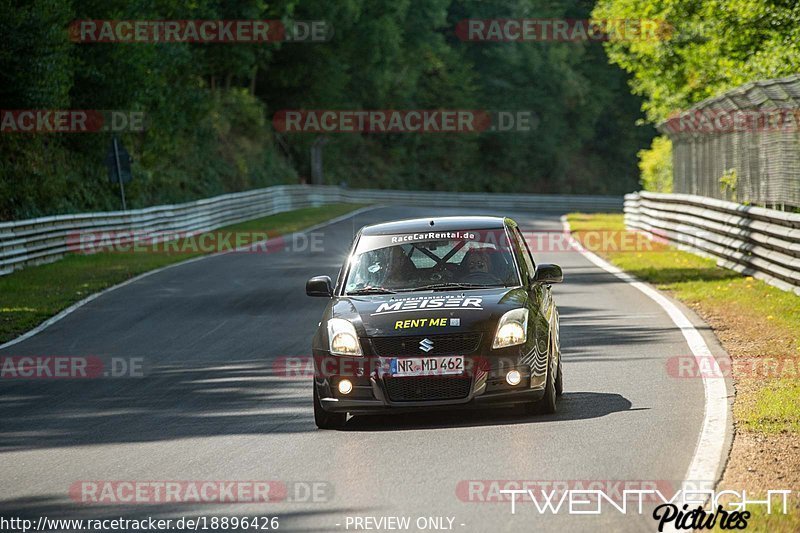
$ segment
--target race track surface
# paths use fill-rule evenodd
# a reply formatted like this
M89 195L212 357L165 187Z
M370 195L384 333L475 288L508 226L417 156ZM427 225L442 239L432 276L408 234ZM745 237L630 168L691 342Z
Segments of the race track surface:
M326 300L304 296L304 284L311 275L336 275L356 229L367 223L419 216L499 213L389 206L368 211L317 230L318 245L267 253L238 253L216 256L170 268L101 296L31 338L0 351L3 356L52 355L144 358L147 377L127 379L0 381L0 471L0 512L5 516L81 518L95 517L278 516L281 531L346 531L347 517L395 516L452 518L454 531L602 531L654 531L655 522L648 515L622 514L606 506L602 515L538 514L531 504L520 504L512 516L509 503L468 501L479 496L462 489L475 480L602 481L674 483L682 480L693 455L703 417L703 385L699 379L676 379L667 373L666 360L690 353L682 336L661 308L642 293L598 268L576 251L535 252L536 261L562 264L566 282L553 288L560 311L565 388L556 416L531 417L512 409L351 419L343 431L317 431L312 418L310 379L280 373L280 357L309 355L310 342ZM304 500L304 486L316 483L319 501L285 501L262 504L79 504L70 498L69 487L80 480L274 480L288 484L291 499ZM558 213L502 213L512 215L526 231L561 231ZM703 324L697 323L714 353L720 349Z

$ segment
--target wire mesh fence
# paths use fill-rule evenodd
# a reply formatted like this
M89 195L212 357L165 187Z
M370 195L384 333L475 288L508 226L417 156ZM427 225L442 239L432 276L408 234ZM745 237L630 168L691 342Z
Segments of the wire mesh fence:
M659 130L670 138L673 144L673 192L689 194L786 210L800 210L800 74L789 77L749 83L714 98L708 99L659 124Z

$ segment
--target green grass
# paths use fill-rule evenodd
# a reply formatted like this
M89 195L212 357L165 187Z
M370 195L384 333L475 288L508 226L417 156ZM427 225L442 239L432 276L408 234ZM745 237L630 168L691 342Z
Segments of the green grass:
M746 510L752 514L747 521L747 527L745 531L759 533L795 533L800 531L800 513L796 504L796 495L793 493L788 496L787 514L782 514L782 500L774 497L771 511L768 515L766 505L748 505ZM749 493L747 498L756 499L762 499L766 497L765 494L758 498L752 497ZM722 531L718 526L715 530Z
M0 343L7 341L29 330L70 305L94 293L147 271L189 259L203 254L199 252L179 253L170 252L124 253L103 252L90 255L72 254L57 262L26 268L0 278ZM283 235L304 229L359 208L359 204L334 204L321 207L294 210L222 228L213 232L265 232L272 236Z
M797 503L794 491L787 496L786 514L783 513L783 498L778 495L773 495L771 499L771 512L767 512L766 504L747 504L746 511L750 513L745 531L759 533L795 533L800 531L800 508ZM730 511L734 510L734 505L738 505L741 500L739 495L728 495L720 498L720 502L726 510ZM768 498L766 493L755 494L747 490L747 500L752 501L762 501ZM719 525L719 520L712 531L731 531L731 529L723 530ZM787 488L779 484L775 486L775 490ZM740 494L743 489L734 489Z
M759 391L758 397L753 400L747 410L748 417L744 422L749 429L765 433L776 433L790 431L800 434L800 384L794 379L781 379L767 382Z
M709 320L726 343L726 347L734 358L741 357L800 357L800 296L780 290L762 282L716 266L715 261L661 244L654 244L649 242L626 250L592 249L597 253L624 270L672 294L692 307ZM742 376L734 410L738 428L763 433L800 432L800 386L795 372L793 377L782 379L761 379L751 376ZM568 216L572 232L581 243L591 232L625 232L622 214L591 215L576 213Z
M592 249L597 253L624 270L666 291L695 309L710 323L733 358L794 357L792 377L766 379L752 375L736 376L736 393L734 412L737 430L763 435L793 433L800 433L800 383L798 379L800 356L800 296L777 289L759 281L716 266L715 261L667 246L636 240L637 245L626 250ZM800 515L796 502L790 498L789 514L781 514L775 507L770 515L762 506L756 505L748 508L752 515L748 522L747 531L766 532L800 532ZM581 243L590 232L625 232L622 214L589 215L577 213L567 216L574 235ZM747 493L753 499L764 496Z

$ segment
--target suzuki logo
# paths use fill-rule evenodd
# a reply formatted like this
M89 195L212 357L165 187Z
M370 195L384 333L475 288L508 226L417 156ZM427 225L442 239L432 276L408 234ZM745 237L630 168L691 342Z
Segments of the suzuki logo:
M422 351L427 352L425 353L430 352L433 348L433 341L427 338L426 338L421 341L420 340L419 346Z

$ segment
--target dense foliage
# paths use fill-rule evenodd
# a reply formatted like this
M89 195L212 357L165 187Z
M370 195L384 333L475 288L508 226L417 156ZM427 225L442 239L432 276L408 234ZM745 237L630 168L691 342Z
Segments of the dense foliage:
M636 152L649 144L654 129L635 126L642 101L629 93L627 74L610 64L599 42L462 42L454 32L462 19L495 17L588 18L593 0L515 0L508 2L474 0L277 0L197 0L190 3L173 0L0 0L3 43L0 47L0 108L5 109L113 109L146 111L149 123L145 133L124 133L121 139L133 156L134 182L127 187L129 207L175 202L232 191L310 179L309 149L318 134L274 132L270 121L274 113L283 109L470 109L534 111L536 119L532 132L464 134L331 134L323 152L326 182L345 183L352 187L619 194L637 188ZM14 134L0 134L0 218L22 218L44 214L119 208L118 190L108 182L103 160L110 144L110 134ZM326 20L333 29L333 38L323 43L212 44L168 43L71 43L67 25L75 19L247 19Z
M644 97L643 108L650 122L656 123L703 100L750 81L782 77L800 72L800 3L795 0L598 0L593 16L600 19L650 19L664 22L672 29L662 39L612 40L605 45L610 60L632 74L631 86L634 93ZM641 152L642 167L661 173L666 162L657 166L656 161L663 161L666 145L664 139L653 143L653 149ZM648 187L662 182L663 174L658 178L652 174L643 175L643 186Z
M641 182L643 189L648 191L669 193L674 191L673 190L672 144L668 137L662 136L654 138L650 149L640 151L638 155L640 159L639 166L641 173Z
M631 86L636 93L645 97L644 107L650 120L657 122L704 99L750 81L782 77L800 72L800 3L795 0L599 0L592 16L599 18L622 19L652 19L666 22L672 29L663 39L613 40L606 44L610 59L633 75Z

